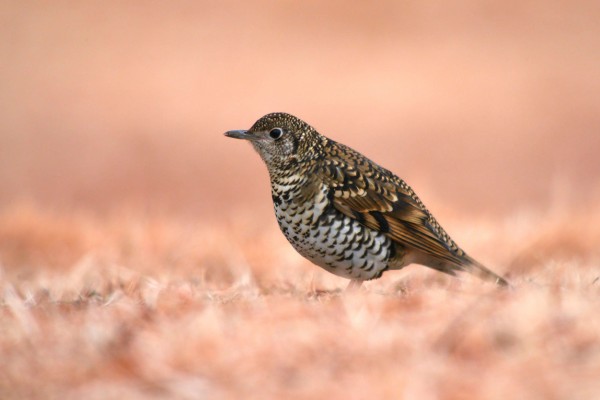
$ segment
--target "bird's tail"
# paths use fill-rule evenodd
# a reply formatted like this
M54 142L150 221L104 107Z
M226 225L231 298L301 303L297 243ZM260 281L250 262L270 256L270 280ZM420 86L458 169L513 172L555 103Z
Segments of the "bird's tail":
M477 261L469 256L465 254L463 257L465 262L460 264L457 269L462 270L471 274L483 280L494 282L500 286L510 286L509 282L504 278L495 273L487 268Z
M412 253L413 258L409 262L417 263L450 275L455 276L457 272L467 272L483 280L493 282L500 286L509 287L510 283L505 279L487 268L477 261L466 254L456 255L450 259L442 259L421 253L414 252L416 253Z

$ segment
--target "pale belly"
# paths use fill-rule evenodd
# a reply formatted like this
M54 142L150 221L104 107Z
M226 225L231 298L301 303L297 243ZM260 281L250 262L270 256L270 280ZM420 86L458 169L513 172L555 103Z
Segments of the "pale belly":
M387 269L392 250L390 239L378 232L370 229L330 207L324 190L317 193L313 200L298 204L292 201L280 201L275 203L275 212L280 228L293 247L303 256L315 264L336 275L351 279L366 280L377 278Z

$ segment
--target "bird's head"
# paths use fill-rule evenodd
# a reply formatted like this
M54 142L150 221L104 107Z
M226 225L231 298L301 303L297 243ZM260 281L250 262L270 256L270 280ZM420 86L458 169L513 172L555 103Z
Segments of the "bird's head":
M269 169L285 169L312 158L317 154L320 141L320 136L315 129L300 119L285 113L272 113L261 118L248 130L235 130L226 132L225 135L233 138L249 140L266 164Z

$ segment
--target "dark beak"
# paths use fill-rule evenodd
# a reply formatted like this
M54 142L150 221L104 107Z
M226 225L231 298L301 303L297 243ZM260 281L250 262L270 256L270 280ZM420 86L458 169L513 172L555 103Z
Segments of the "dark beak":
M240 139L251 140L255 138L249 131L245 130L233 130L225 132L225 136L233 138Z

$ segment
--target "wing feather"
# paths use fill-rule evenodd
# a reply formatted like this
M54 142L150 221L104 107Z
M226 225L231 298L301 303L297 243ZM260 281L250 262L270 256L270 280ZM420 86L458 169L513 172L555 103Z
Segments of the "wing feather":
M324 166L319 172L323 181L331 188L333 206L346 215L373 229L379 230L395 241L407 247L416 249L436 258L458 264L464 263L463 253L446 234L407 184L390 172L378 166L350 148L333 142L338 149L333 153L337 155L325 161Z

